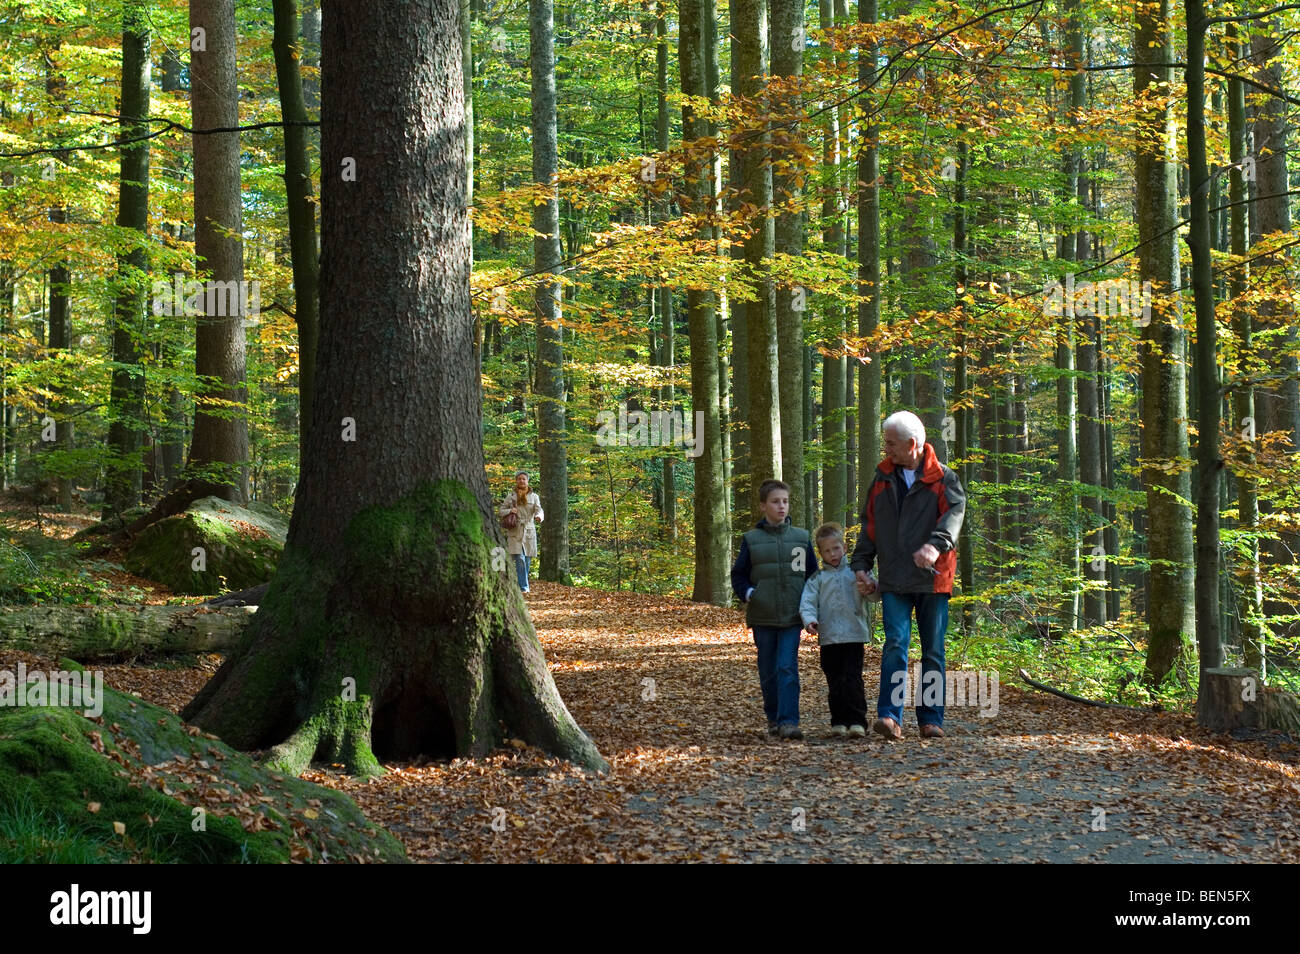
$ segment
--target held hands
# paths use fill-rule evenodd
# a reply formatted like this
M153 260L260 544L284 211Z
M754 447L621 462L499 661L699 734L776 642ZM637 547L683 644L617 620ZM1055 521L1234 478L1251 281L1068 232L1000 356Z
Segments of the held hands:
M818 636L819 634L818 624L815 620L806 624L805 627L809 634L813 636Z
M864 571L857 571L855 575L857 583L857 590L863 595L867 595L875 592L877 588L877 583L873 575Z
M927 543L917 550L913 555L914 564L918 567L928 569L932 569L939 556L939 550L931 544Z

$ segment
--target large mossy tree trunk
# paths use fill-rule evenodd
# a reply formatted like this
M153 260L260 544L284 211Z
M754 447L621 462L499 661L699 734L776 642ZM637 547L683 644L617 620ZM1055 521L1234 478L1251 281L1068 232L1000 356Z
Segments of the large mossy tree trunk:
M285 772L298 773L314 758L341 763L353 774L380 773L377 756L483 756L501 740L503 731L592 769L605 767L596 747L569 715L554 685L493 521L479 428L481 386L472 354L474 335L469 299L469 229L464 184L463 90L457 5L426 0L396 0L381 6L340 0L323 4L322 299L316 402L285 550L277 575L238 648L183 714L238 748L273 748L269 759ZM356 179L339 174L355 162Z

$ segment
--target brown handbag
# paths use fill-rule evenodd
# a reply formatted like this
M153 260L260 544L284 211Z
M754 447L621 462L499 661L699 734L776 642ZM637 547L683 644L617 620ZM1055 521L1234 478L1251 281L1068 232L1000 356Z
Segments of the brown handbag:
M510 511L501 516L500 521L502 527L507 530L513 530L519 525L519 517L516 511Z

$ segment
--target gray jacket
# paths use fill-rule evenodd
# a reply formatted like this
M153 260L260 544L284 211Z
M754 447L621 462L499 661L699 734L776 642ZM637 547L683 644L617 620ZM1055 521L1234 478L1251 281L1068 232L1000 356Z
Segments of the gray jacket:
M838 568L826 565L805 583L800 604L800 613L805 627L811 623L818 623L818 641L820 645L870 642L874 610L857 590L855 575L846 556Z

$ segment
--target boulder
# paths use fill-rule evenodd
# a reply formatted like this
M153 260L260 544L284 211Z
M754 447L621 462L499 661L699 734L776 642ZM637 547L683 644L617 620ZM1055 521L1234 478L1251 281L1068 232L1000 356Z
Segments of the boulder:
M274 575L287 533L287 520L263 504L248 509L217 497L206 497L195 501L186 511L159 521L146 528L132 542L123 563L128 572L165 584L176 594L207 595L249 588L269 581Z
M29 862L62 863L112 862L181 863L404 861L403 848L392 836L370 823L352 800L344 794L264 769L248 756L186 724L169 711L104 686L93 700L76 695L73 705L0 705L0 863ZM59 665L65 676L91 674L65 659ZM14 672L9 672L8 694L14 693Z

